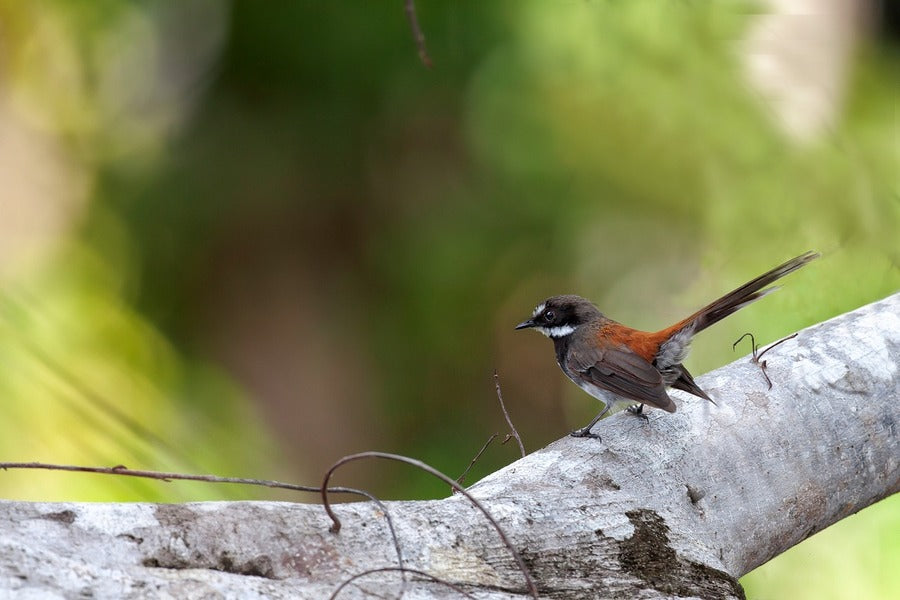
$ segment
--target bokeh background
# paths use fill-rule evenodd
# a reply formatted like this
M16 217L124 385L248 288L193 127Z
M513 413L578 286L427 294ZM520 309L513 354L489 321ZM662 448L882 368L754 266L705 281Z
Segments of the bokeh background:
M545 339L511 330L543 297L572 291L594 299L609 316L644 329L659 329L780 261L813 248L825 257L790 278L785 289L699 337L687 365L698 374L736 359L731 343L748 330L764 343L898 291L900 278L900 13L894 1L791 2L525 1L415 3L434 68L421 64L401 2L0 0L0 458L280 478L315 485L328 465L345 454L372 449L408 454L457 476L492 433L506 431L491 377L498 370L507 407L530 451L588 420L599 407L560 375ZM900 598L900 503L893 497L831 528L742 579L750 598ZM222 498L296 498L275 492L41 472L0 472L0 497L21 499L182 501ZM448 491L418 472L381 463L347 468L337 479L389 498L441 497ZM514 443L488 448L468 477L469 483L516 458Z

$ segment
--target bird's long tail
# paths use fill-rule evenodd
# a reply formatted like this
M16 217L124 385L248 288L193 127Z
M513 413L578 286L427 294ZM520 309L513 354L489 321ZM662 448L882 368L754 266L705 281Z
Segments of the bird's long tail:
M821 255L817 252L809 251L774 268L725 295L699 310L671 329L679 330L691 325L693 334L699 332L770 293L777 290L778 286L765 288L770 284L807 264Z

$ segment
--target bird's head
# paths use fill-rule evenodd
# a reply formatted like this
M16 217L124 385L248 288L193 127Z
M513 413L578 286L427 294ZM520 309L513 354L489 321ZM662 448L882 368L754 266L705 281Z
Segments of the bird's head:
M554 339L563 338L571 334L580 326L602 316L600 312L594 304L580 296L572 295L562 295L548 298L537 306L534 310L531 318L518 324L515 329L533 328L545 335Z

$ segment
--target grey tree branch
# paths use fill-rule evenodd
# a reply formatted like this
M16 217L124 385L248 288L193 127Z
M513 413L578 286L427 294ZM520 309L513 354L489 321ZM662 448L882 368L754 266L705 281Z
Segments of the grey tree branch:
M769 391L759 368L746 357L701 378L701 385L718 401L718 407L675 392L679 410L673 415L650 411L649 422L622 413L602 422L603 441L564 438L496 472L469 489L508 533L545 598L665 597L741 598L737 578L816 532L900 489L900 448L897 433L900 400L900 298L899 294L808 329L765 354L773 387ZM342 582L363 571L397 565L383 513L370 501L336 506L344 527L335 535L321 506L270 502L224 502L175 505L33 503L0 501L0 593L75 596L84 592L99 598L199 597L214 593L233 598L327 598ZM525 598L523 575L489 523L463 497L455 496L435 501L385 503L395 523L406 566L450 582L478 598ZM381 571L355 580L341 591L339 598L398 598L402 580L397 572ZM408 573L404 598L459 598L458 590Z

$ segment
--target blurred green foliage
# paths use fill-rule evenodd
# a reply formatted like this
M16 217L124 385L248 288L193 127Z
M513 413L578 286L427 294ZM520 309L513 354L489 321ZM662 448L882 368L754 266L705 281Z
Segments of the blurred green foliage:
M746 330L764 342L890 294L900 288L900 149L896 118L900 83L897 45L875 38L859 45L838 119L820 137L800 144L784 133L771 109L747 84L738 45L760 8L751 3L603 2L416 2L435 68L421 67L400 5L371 2L48 2L0 2L4 76L17 106L53 136L88 181L85 205L51 253L5 283L0 311L0 445L5 459L87 462L293 478L314 484L325 465L345 453L371 448L410 454L452 474L460 473L490 433L504 429L490 374L499 367L507 405L529 449L537 448L590 417L597 406L558 374L546 343L509 331L543 296L572 291L592 298L612 317L645 329L659 328L780 261L814 247L825 257L786 282L787 289L734 316L698 339L688 365L697 374L733 360L730 343ZM745 579L750 597L891 597L900 593L896 572L898 508L893 498L833 528ZM259 495L252 492L80 478L3 474L4 497L173 500ZM381 466L344 475L392 498L444 495L448 490L420 475ZM512 446L493 448L480 460L469 481L515 458ZM888 567L872 572L868 560L886 561Z
M4 418L0 423L0 451L4 461L43 462L202 472L247 471L263 459L262 451L271 448L240 392L217 367L182 357L146 319L121 302L121 278L90 247L67 242L59 248L60 254L28 277L28 283L9 288L0 296L0 386ZM171 487L140 479L69 475L14 471L5 473L1 484L4 497L63 501L86 500L117 500L170 501L174 499L253 497L245 490L222 491L199 485L180 482ZM226 454L220 451L232 442L238 423L249 444Z

